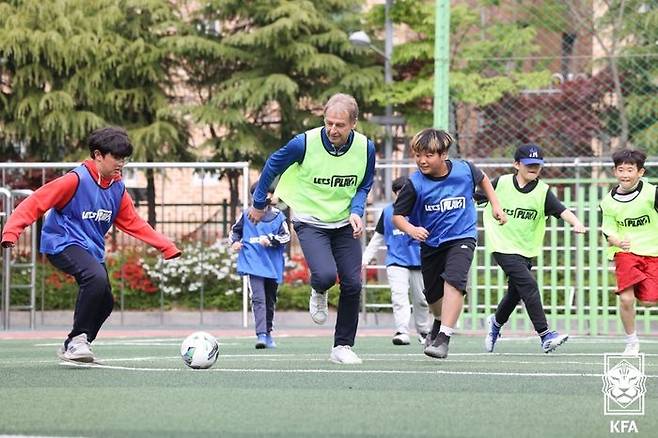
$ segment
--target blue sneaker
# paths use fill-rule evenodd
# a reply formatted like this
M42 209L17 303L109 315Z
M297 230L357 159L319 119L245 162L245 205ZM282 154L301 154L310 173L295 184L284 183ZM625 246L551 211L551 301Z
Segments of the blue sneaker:
M266 334L265 337L266 341L266 348L276 348L276 344L274 340L270 334Z
M257 341L255 345L256 350L257 349L263 349L267 347L267 335L265 334L258 334L257 337Z
M549 353L553 351L558 347L568 340L569 335L561 335L555 331L551 331L545 335L541 338L541 342L542 348L545 353Z
M500 328L502 327L497 326L494 322L495 315L493 314L487 317L486 323L488 328L487 334L485 338L485 351L490 353L494 351L495 344L497 340L500 336Z

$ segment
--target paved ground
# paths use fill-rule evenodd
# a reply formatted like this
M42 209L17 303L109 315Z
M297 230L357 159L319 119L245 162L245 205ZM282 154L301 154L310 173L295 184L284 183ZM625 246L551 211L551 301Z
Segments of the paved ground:
M150 312L114 312L104 326L99 336L110 338L138 336L142 337L161 336L182 337L194 330L204 330L224 336L254 336L252 315L248 314L248 327L243 327L242 312L203 312L205 313L176 311L164 312L154 311ZM10 320L10 329L6 331L0 330L0 339L62 338L70 329L73 316L73 311L51 311L42 313L37 311L35 329L30 331L28 313L11 312ZM327 323L321 326L313 324L307 312L278 312L275 317L275 329L278 336L332 336L335 323L335 312L331 314ZM384 336L393 334L393 318L389 313L376 316L368 315L367 320L361 319L358 336Z

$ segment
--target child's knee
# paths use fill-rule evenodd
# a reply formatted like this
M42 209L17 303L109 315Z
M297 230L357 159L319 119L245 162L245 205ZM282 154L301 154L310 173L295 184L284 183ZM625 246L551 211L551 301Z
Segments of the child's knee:
M632 289L627 289L619 294L619 298L620 302L621 305L626 307L631 306L633 306L635 302L635 297Z

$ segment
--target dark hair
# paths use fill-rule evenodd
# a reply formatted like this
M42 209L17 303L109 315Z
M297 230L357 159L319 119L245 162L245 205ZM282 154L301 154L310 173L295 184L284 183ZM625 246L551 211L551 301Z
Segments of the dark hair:
M430 152L442 154L447 151L454 141L453 137L448 132L431 128L426 128L416 134L411 141L411 148L414 153L425 152Z
M109 153L116 158L124 158L133 154L133 147L125 129L118 127L106 127L94 130L88 137L87 142L92 158L95 150L97 150L104 156Z
M392 191L395 193L399 192L409 180L407 176L403 176L395 179L392 183Z
M622 164L627 164L636 165L638 170L643 168L647 157L646 154L641 151L634 149L622 149L617 151L612 154L612 159L615 167L616 167Z

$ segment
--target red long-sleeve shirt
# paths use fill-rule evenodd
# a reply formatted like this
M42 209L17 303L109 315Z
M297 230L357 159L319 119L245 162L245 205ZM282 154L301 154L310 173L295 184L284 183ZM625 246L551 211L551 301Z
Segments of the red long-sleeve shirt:
M8 243L15 244L18 238L25 228L33 223L51 208L63 209L75 194L79 183L78 176L74 173L70 172L44 185L19 204L9 218L2 232L2 244ZM181 252L171 240L155 230L143 219L138 215L134 207L133 201L126 190L121 200L120 208L114 223L120 230L146 243L160 251L165 259L169 259L179 256ZM106 188L121 178L107 179L101 177L93 160L86 160L84 164L94 179L102 188Z

